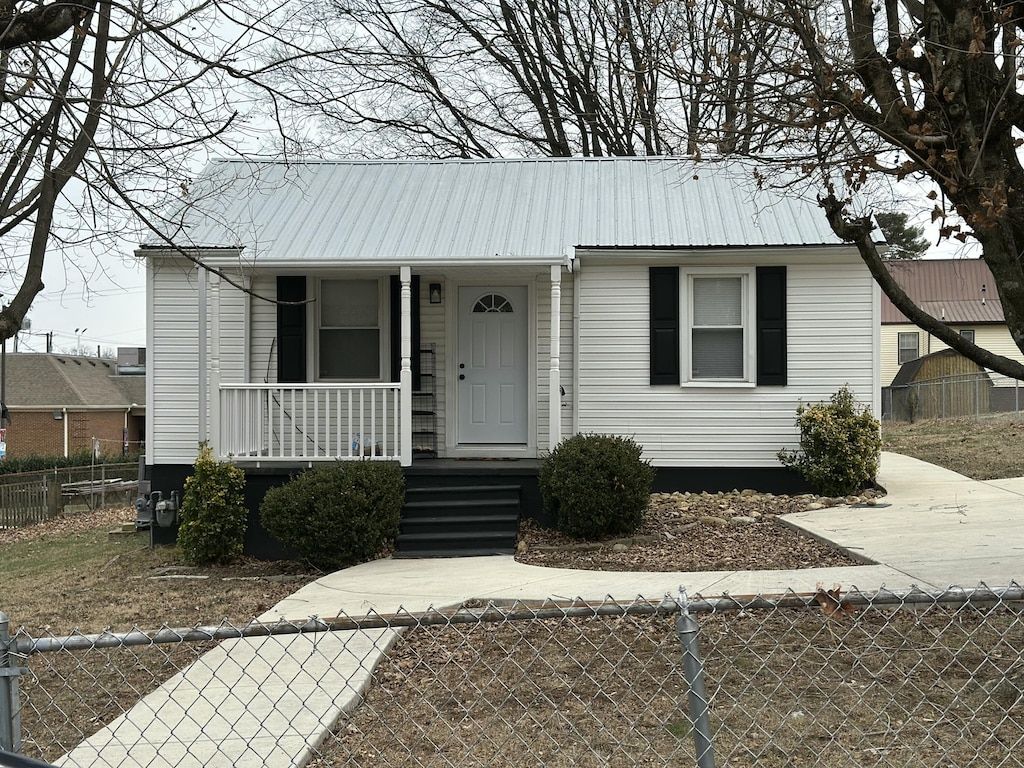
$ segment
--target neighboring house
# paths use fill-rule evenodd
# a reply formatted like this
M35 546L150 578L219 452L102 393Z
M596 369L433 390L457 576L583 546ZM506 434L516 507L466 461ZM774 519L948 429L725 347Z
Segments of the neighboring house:
M108 458L137 453L144 439L146 402L145 369L139 365L119 365L115 360L60 354L25 353L7 353L4 360L5 392L12 422L6 425L7 456L20 458L31 455L66 456L95 449ZM138 360L138 350L118 350L127 359Z
M1007 328L995 283L989 268L981 259L890 260L886 265L895 280L919 307L990 351L1023 362L1024 356L1013 341ZM882 364L881 379L883 386L889 386L903 364L929 354L948 348L945 344L914 325L883 294L881 346ZM997 376L996 385L1007 383Z
M795 411L799 404L826 400L844 384L877 413L879 293L854 248L837 241L818 206L795 195L757 189L747 168L666 158L570 159L327 162L303 164L215 162L190 186L186 203L163 237L154 237L137 252L147 260L149 378L146 457L154 490L180 489L201 441L209 440L217 456L246 467L251 481L265 485L311 463L368 456L402 462L411 488L419 471L435 482L478 465L441 460L487 459L487 476L530 467L563 437L575 433L618 434L635 439L658 470L658 487L684 490L794 487L794 476L777 462L778 450L796 445ZM220 273L198 271L182 250Z

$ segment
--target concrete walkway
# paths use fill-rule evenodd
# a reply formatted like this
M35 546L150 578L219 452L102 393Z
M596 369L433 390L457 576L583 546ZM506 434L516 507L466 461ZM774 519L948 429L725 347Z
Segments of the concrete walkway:
M466 600L610 599L625 604L639 597L655 600L677 596L680 586L707 597L813 591L819 583L871 591L881 588L975 586L982 581L995 588L1024 577L1024 479L979 482L908 457L884 453L879 482L889 493L876 507L838 507L786 516L788 523L877 563L866 566L785 571L642 573L593 572L520 565L510 556L432 560L380 560L331 574L307 585L262 616L262 622L284 618L302 623L310 617L362 617L371 612L387 614L457 606ZM249 763L279 768L304 765L340 714L357 706L377 660L398 638L391 629L362 632L284 636L226 641L64 757L60 765L88 767L211 768Z
M1003 586L1014 580L1024 580L1024 478L984 481L975 481L954 472L906 456L885 453L878 481L889 493L877 506L822 510L788 515L785 520L801 530L878 563L883 563L901 574L885 585L914 584L924 587L944 588L953 585L972 588L983 581L990 586ZM858 586L865 586L863 579L858 579Z

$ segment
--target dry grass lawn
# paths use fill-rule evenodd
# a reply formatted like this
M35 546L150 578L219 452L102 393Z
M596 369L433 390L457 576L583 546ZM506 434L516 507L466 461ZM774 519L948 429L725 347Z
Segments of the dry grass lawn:
M670 625L622 620L610 635L607 625L586 630L531 621L504 628L505 636L488 627L411 632L382 665L367 705L341 724L325 746L319 765L404 764L407 757L442 764L461 755L475 765L596 765L675 764L693 761L675 634ZM958 763L1007 764L1006 755L1022 754L1020 698L999 702L984 694L998 674L1008 674L1004 660L983 680L929 683L934 670L958 668L963 657L923 660L919 653L948 650L931 644L962 622L938 613L935 624L914 622L879 645L875 636L864 636L862 648L847 636L816 665L801 653L837 637L816 618L789 620L799 633L782 638L773 630L754 638L717 628L705 638L712 685L718 695L718 748L738 765L812 765L826 751L832 765L872 763L882 755L897 757L896 765L937 765L947 747ZM243 561L229 568L184 569L174 548L149 548L147 534L113 537L107 532L134 518L134 509L77 514L25 530L0 531L0 608L34 637L104 630L245 623L317 576L294 564ZM26 754L53 759L128 707L208 646L36 655L28 661L34 673L23 681ZM883 425L884 449L912 455L979 479L1024 475L1023 424L1004 421L983 422L950 421ZM886 666L887 652L877 656L880 669L858 666L859 661L898 648L913 652L901 661L925 676L893 693L912 670ZM980 645L1024 642L1017 614L999 614L1001 636ZM769 734L777 729L796 731L789 747ZM835 671L838 651L852 655L849 671ZM991 734L980 747L966 737L974 732ZM747 668L737 662L746 648L751 654ZM924 701L902 698L923 688ZM875 719L896 704L900 713ZM720 619L733 630L746 626Z
M1002 416L978 421L953 419L947 420L925 420L913 423L887 422L882 426L883 450L904 454L945 467L977 480L984 480L1024 476L1024 453L1021 449L1024 442L1024 423Z

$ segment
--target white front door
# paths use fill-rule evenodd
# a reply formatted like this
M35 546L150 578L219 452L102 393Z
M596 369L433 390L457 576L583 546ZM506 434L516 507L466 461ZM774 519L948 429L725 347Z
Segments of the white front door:
M465 286L459 288L459 337L457 367L458 438L459 444L526 444L528 428L528 306L526 286L479 287Z

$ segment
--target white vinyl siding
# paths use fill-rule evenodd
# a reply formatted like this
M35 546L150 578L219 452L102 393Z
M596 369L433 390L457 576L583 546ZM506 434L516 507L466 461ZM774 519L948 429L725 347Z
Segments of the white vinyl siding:
M251 348L250 353L249 378L242 383L272 383L277 381L277 305L272 302L276 297L276 277L272 275L259 275L252 280L252 295L249 299L250 330Z
M147 460L151 463L193 463L201 436L199 423L200 401L200 375L204 375L208 397L215 396L209 386L209 370L211 359L210 339L214 329L214 317L207 313L206 369L200 374L199 331L199 279L195 265L180 259L150 258L147 262L147 278L150 297L149 349L147 359ZM219 288L209 285L207 289L208 302L219 291L220 368L222 381L237 381L244 373L246 362L246 293L221 280Z
M776 455L781 447L796 447L795 411L799 404L825 400L846 383L860 400L876 410L874 330L879 322L875 285L863 264L852 255L844 262L833 255L787 265L788 384L784 386L734 388L708 387L652 387L649 382L649 267L652 263L677 265L684 273L688 265L685 257L672 261L615 260L599 256L584 259L580 272L578 378L578 431L631 436L643 446L645 456L658 466L780 466ZM735 255L731 264L748 267L787 264L785 257Z

